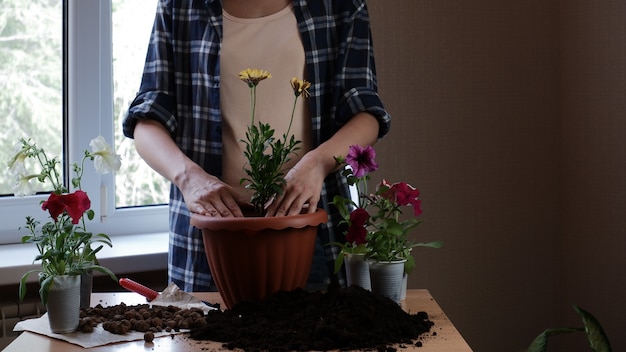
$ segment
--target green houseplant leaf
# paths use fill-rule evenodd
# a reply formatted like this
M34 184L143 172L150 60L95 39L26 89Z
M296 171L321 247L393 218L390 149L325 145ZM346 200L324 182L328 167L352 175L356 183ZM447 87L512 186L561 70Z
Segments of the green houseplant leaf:
M612 352L608 338L597 319L591 314L575 305L574 308L583 320L584 328L548 328L535 338L527 350L527 352L544 352L547 350L548 340L549 337L554 335L577 332L585 332L591 349L595 352Z
M527 351L528 352L543 352L547 351L548 337L554 335L569 333L583 331L583 328L549 328L544 331L533 340Z
M597 319L593 315L579 307L574 304L574 308L582 318L584 325L584 329L586 333L588 341L591 347L594 352L611 352L612 350L608 338Z

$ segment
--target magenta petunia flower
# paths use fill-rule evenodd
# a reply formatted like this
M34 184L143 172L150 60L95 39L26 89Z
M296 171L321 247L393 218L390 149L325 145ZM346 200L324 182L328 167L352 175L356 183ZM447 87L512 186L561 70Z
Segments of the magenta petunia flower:
M358 145L351 145L349 151L349 152L345 159L346 163L351 167L353 171L353 175L356 177L361 177L370 172L377 170L378 166L374 159L375 159L376 155L374 148L370 146L362 147Z
M420 193L419 190L404 182L398 182L390 185L386 180L382 180L382 181L378 188L386 186L387 190L381 193L381 196L401 206L413 206L414 216L419 216L422 212L421 205L421 201L419 198Z
M56 222L59 215L66 211L71 218L73 224L77 224L84 213L86 211L90 208L90 201L87 195L84 191L78 190L73 193L59 195L55 193L51 193L47 201L43 202L42 207L43 210L48 210L49 213L54 220Z
M366 243L366 236L367 232L365 228L365 224L369 218L369 214L364 208L358 208L350 213L350 226L346 235L346 241L349 243L355 243L356 245L360 245Z

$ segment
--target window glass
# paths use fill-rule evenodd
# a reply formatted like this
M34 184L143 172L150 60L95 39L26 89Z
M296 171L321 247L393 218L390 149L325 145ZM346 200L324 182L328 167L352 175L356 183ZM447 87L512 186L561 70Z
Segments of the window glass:
M133 140L123 137L121 126L124 116L140 85L147 47L155 14L157 0L112 0L112 26L114 91L115 137L117 152L122 155L124 167L116 176L116 207L125 207L158 204L164 204L168 203L169 187L169 182L151 169L139 156L135 150Z
M9 175L6 165L15 152L15 148L20 137L31 138L50 155L61 158L62 154L63 99L62 84L62 71L63 5L61 0L3 0L1 4L0 19L0 173L0 194L8 196L13 194L14 177ZM52 188L33 181L34 189L41 192ZM28 170L34 172L36 168L32 167Z
M96 217L88 223L90 231L105 233L111 236L123 236L141 233L158 233L167 231L168 221L167 205L149 206L168 203L169 183L149 168L139 157L133 147L133 141L122 136L121 121L139 86L157 0L0 0L0 114L0 212L3 216L0 226L0 244L19 243L25 231L25 217L29 215L46 222L49 218L40 205L51 189L34 181L39 195L20 197L13 197L14 178L9 175L7 164L20 137L30 137L51 156L61 157L65 155L71 160L79 160L93 138L101 134L122 157L122 169L115 177L111 174L99 175L90 167L85 168L82 187L89 195Z

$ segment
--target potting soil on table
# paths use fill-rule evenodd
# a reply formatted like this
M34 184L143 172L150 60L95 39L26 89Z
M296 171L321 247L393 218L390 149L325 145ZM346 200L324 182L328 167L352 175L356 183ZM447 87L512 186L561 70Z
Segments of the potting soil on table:
M429 331L433 325L426 312L408 313L390 299L376 295L359 287L339 288L335 285L331 285L326 292L308 292L300 289L288 292L279 292L260 302L244 302L236 304L232 309L211 311L206 317L207 325L190 331L190 337L196 340L210 340L222 342L224 347L231 349L241 349L249 352L262 351L359 350L396 351L395 345L422 345L418 338Z

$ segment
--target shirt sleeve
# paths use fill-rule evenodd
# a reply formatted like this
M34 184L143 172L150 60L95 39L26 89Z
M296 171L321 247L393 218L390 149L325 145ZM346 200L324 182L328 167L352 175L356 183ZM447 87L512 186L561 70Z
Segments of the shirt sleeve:
M376 117L379 123L379 130L378 137L380 138L387 134L390 128L391 117L385 109L377 90L377 81L374 54L369 15L364 1L354 1L356 4L351 17L344 20L343 25L339 26L339 38L343 38L339 43L339 59L334 83L338 85L335 89L339 94L336 115L336 121L341 125L345 124L349 118L360 112L367 112Z

